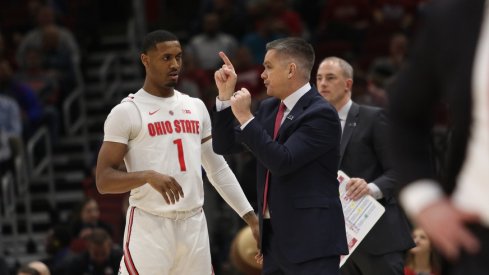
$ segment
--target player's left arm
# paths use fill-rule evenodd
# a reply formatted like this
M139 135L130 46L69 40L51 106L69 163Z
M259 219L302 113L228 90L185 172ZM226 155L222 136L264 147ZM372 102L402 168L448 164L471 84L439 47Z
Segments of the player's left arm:
M207 175L208 179L223 199L233 208L235 212L239 214L252 229L256 239L258 235L258 219L252 207L246 197L236 177L225 160L223 156L215 154L212 147L211 135L202 139L202 152L201 157L202 165Z

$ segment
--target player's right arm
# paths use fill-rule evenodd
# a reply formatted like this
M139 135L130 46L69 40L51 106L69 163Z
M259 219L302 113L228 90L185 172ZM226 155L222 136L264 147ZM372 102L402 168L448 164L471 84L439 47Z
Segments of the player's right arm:
M104 141L100 149L97 162L96 173L96 183L98 191L103 194L125 193L146 183L146 180L149 176L147 171L144 171L128 173L119 169L120 165L123 161L124 156L127 150L127 145L122 143Z
M147 183L162 195L166 202L173 204L183 196L183 190L173 177L150 170L137 171L131 172L121 171L120 166L128 149L128 141L134 137L141 127L139 113L132 103L127 102L117 105L108 116L104 126L104 141L99 152L96 170L96 183L98 191L102 194L111 194L124 193ZM138 116L138 120L133 118Z
M175 204L183 195L183 191L181 187L174 178L157 172L152 170L148 170L133 172L126 172L118 169L123 160L125 154L127 150L127 145L121 143L104 141L98 155L96 171L96 183L98 191L102 194L112 194L125 193L146 183L150 184L154 189L161 193L167 203Z

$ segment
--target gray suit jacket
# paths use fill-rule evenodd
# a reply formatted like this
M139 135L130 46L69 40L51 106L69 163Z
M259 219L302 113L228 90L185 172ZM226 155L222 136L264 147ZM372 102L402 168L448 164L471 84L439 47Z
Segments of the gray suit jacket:
M368 253L378 255L396 251L403 251L414 246L407 220L400 208L395 197L399 187L393 169L393 163L391 159L389 146L387 142L388 122L382 109L373 107L363 106L353 103L349 111L342 136L340 150L340 170L344 171L348 176L362 178L369 182L374 182L382 192L384 197L378 201L387 209L381 218L358 247L358 251L364 251Z

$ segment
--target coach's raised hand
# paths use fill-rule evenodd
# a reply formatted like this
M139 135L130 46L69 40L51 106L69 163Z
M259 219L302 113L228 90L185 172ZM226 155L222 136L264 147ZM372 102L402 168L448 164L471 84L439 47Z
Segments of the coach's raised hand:
M229 100L235 91L235 88L237 80L237 75L231 62L224 52L220 51L219 55L222 59L224 63L221 68L216 71L214 75L216 84L219 94L218 93L219 100L224 101Z

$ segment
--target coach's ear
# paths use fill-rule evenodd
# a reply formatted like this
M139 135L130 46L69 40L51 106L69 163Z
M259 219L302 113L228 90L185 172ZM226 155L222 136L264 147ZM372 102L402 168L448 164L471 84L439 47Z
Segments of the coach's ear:
M287 78L290 79L295 75L293 74L296 74L297 69L297 65L293 62L288 65L288 74Z

